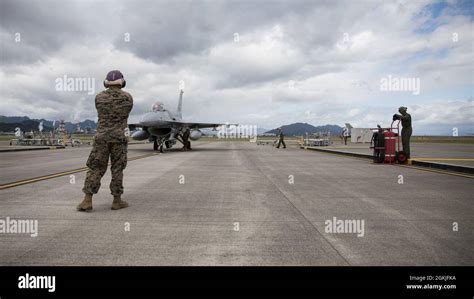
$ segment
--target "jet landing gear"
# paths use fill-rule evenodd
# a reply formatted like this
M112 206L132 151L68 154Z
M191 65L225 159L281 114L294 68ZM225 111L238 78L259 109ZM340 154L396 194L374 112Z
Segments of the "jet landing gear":
M165 136L163 136L158 138L158 137L153 140L153 149L156 151L160 151L160 153L164 153L164 149L166 146L166 149L171 149L176 143L176 139L184 144L186 144L178 137L182 137L180 136L175 136L174 135L172 139L169 139L171 135L169 134ZM187 148L190 149L190 146L191 142L187 140Z

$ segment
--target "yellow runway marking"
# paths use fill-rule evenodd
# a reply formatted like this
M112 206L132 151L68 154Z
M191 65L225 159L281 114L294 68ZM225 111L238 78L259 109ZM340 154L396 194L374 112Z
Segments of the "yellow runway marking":
M474 158L413 158L409 160L427 161L474 161Z
M325 149L363 149L365 148L357 147L348 147L342 146L340 147L325 147Z
M75 173L84 171L88 169L87 167L82 167L84 168L80 168L68 171L38 177L19 181L11 183L0 185L0 190L27 184L45 180L62 176Z
M463 177L466 178L474 179L474 176L472 175L459 173L457 172L446 171L430 168L421 167L399 164L391 164L395 166L408 168L425 171L433 172L437 173L450 175Z
M18 181L0 185L0 190L4 190L5 189L23 185L41 181L71 174L81 172L88 170L88 167L81 167L83 168L79 168L71 170L47 175ZM160 155L156 153L152 153L154 154L150 154L129 158L128 161L131 161L140 159L156 155Z

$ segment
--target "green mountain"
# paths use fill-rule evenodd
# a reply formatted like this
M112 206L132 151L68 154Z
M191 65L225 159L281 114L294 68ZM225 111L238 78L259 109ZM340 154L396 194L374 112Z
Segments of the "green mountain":
M27 120L30 120L29 117L25 116L4 116L0 115L0 123L20 123Z
M19 127L23 132L38 131L39 122L43 122L43 132L49 132L53 130L53 128L59 128L59 121L55 121L53 126L53 121L48 120L44 119L31 119L26 116L0 116L0 132L14 132L15 128ZM68 132L74 132L79 124L81 129L96 129L97 124L91 120L87 120L77 123L65 122L65 130Z
M0 132L14 132L16 128L20 128L23 132L28 132L32 131L36 132L39 131L39 126L40 122L35 120L28 119L21 122L16 122L0 123ZM43 132L48 132L52 131L52 127L46 126L43 123Z
M297 135L295 136L305 135L306 133L310 134L320 132L329 132L333 135L340 135L343 128L337 125L332 125L314 126L310 124L306 123L292 123L294 124L285 125L281 127L284 134L290 136ZM278 128L265 132L271 134L275 134L278 132Z

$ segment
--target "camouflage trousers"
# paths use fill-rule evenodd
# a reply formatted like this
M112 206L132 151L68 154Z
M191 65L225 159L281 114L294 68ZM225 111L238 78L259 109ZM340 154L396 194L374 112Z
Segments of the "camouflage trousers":
M112 177L110 185L111 194L115 196L123 194L123 170L125 169L127 162L127 143L111 142L96 142L93 147L86 164L89 169L87 173L83 189L82 189L84 193L95 194L99 191L101 184L101 180L107 169L109 158L110 156Z
M410 140L412 133L412 129L410 128L407 129L403 128L401 133L402 139L402 144L403 150L408 159L409 158L411 157L410 148Z

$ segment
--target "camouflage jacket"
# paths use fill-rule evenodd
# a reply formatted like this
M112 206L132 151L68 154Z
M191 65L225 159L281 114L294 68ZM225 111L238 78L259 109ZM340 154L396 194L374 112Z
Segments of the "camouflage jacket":
M94 138L96 142L127 142L128 138L125 134L125 130L127 127L127 121L133 106L133 99L130 94L116 87L112 87L96 95L95 104L98 114L98 119L97 132Z
M412 128L411 119L411 115L407 113L404 115L400 115L400 119L402 124L403 129L407 130Z

